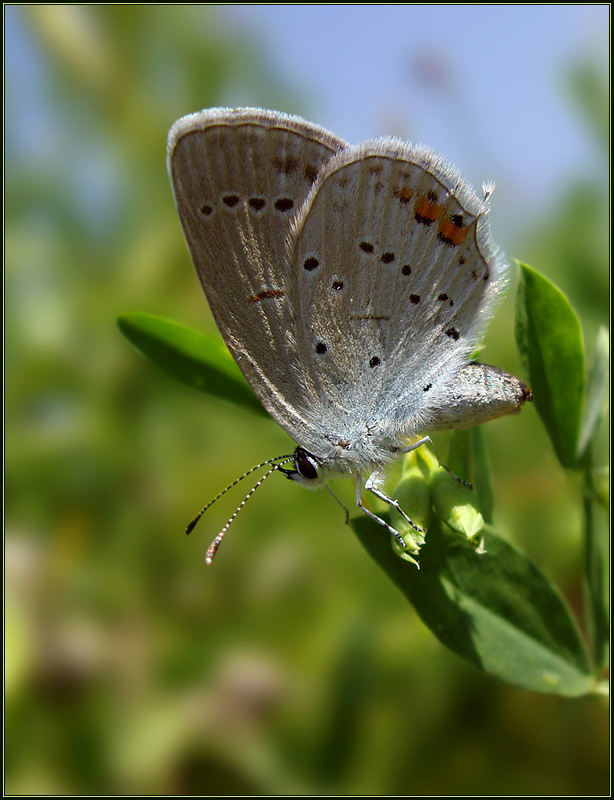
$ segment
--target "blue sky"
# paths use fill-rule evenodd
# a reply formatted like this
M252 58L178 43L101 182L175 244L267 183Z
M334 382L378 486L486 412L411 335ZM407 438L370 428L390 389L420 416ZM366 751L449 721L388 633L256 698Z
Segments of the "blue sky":
M575 59L591 57L601 64L608 75L610 10L607 4L537 5L244 5L222 4L214 6L220 22L228 31L244 33L268 59L272 70L298 98L295 109L304 108L311 119L354 143L385 134L395 134L438 150L479 190L482 180L493 179L498 185L493 201L493 224L496 235L497 218L523 226L552 205L558 189L577 176L604 169L593 138L564 93L564 71ZM41 92L40 59L20 27L16 7L6 6L6 47L8 123L7 133L19 136L21 149L28 147L20 132L49 130L43 102L37 103L37 88ZM226 105L255 105L252 82L241 83L241 75L223 100ZM435 88L424 77L426 64L445 77ZM16 98L19 120L14 118Z
M256 34L277 73L290 84L305 88L312 119L354 143L383 134L395 134L430 146L458 167L477 189L484 179L494 179L498 185L495 203L500 202L522 223L552 201L552 195L573 176L602 167L593 140L565 94L564 71L575 58L593 57L607 68L609 53L609 6L604 4L540 5L227 5L221 12L229 27ZM441 67L448 76L444 91L431 90L420 77L416 64L426 60ZM248 104L239 91L228 104Z

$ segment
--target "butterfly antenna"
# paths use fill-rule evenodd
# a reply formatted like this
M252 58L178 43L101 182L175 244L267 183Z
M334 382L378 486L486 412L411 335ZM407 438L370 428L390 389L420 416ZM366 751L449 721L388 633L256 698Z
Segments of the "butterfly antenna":
M268 476L269 477L274 471L281 469L281 465L292 459L292 455L279 464L271 462L273 461L265 462L263 464L272 463L270 468L257 482L246 495L230 517L225 525L213 541L207 550L205 560L207 565L211 564L219 546L226 532L243 507Z
M189 535L205 512L217 501L231 489L245 478L255 471L274 462L280 461L280 464L286 463L293 458L293 455L284 455L270 459L251 468L225 488L202 509L186 527L186 534Z

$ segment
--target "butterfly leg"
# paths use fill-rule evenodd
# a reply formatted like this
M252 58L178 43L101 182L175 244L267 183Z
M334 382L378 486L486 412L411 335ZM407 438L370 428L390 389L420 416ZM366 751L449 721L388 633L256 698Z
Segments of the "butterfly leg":
M384 527L394 536L401 547L405 549L406 545L401 535L397 530L384 520L372 512L362 504L361 496L362 488L362 476L359 474L356 479L356 501L357 507L373 520ZM387 497L384 493L379 490L374 491L372 486L367 486L373 476L371 476L365 485L366 488L381 499L395 507L414 528L423 533L423 529L417 527L402 510L398 504L398 502Z
M397 500L390 497L382 491L379 485L381 481L382 477L379 472L375 472L370 475L365 484L365 489L373 494L380 499L396 509L412 528L419 532L424 533L425 531L414 523L402 508Z
M432 451L440 467L441 467L453 477L457 481L470 489L473 489L472 484L456 475L452 470L442 462L434 445L431 439L427 434L425 436L400 451L404 453L408 453L425 444L430 445Z
M349 510L344 504L334 493L326 483L326 488L327 490L338 504L344 509L345 513L345 523L349 525Z

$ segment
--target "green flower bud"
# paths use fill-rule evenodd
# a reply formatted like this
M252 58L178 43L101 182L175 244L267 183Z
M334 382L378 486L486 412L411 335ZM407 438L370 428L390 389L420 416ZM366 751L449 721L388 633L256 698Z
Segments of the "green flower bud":
M469 487L462 484L444 469L440 467L433 473L430 483L430 490L434 508L439 517L455 531L463 535L466 539L473 540L478 537L484 525L484 520L478 505L475 494Z
M431 521L432 506L429 488L429 467L419 460L417 456L417 451L413 451L406 456L400 481L392 493L392 497L397 500L402 508L416 526L422 528L424 532L415 530L395 508L391 509L391 524L401 535L405 544L405 549L402 548L397 538L391 534L391 542L395 553L405 560L417 565L417 561L411 556L417 554L424 541L425 533Z

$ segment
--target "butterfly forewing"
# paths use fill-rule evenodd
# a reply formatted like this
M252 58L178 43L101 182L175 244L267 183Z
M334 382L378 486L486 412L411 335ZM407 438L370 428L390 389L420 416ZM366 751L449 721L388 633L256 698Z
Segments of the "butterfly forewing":
M295 311L290 295L292 265L286 242L292 221L324 165L346 143L324 130L299 119L272 112L215 109L178 120L169 134L168 164L177 207L191 255L217 324L233 356L260 400L281 425L295 435L303 424L296 413L302 393L301 368L294 338Z
M472 351L487 321L493 300L503 282L505 267L490 242L484 203L461 185L460 177L429 152L390 139L344 150L328 162L294 225L294 260L297 279L290 298L297 311L297 346L314 419L356 420L360 413L367 428L410 428L413 417L417 426L425 420L431 400L444 390Z

